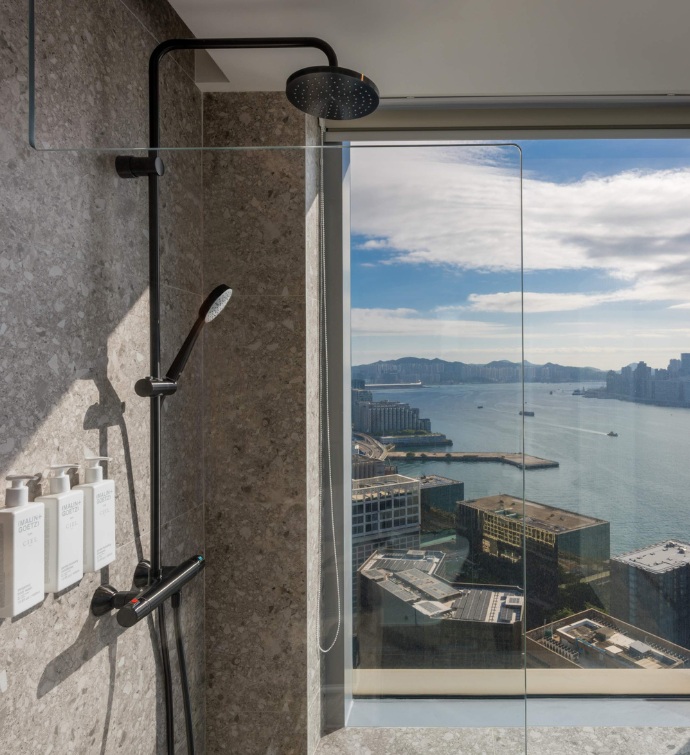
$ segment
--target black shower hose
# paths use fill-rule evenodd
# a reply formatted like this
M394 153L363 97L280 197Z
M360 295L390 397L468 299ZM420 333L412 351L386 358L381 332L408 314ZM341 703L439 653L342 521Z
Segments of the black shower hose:
M180 614L181 595L179 591L171 596L171 603L173 610L173 619L183 701L188 755L195 755L195 751L191 703L182 634ZM173 697L172 688L172 678L165 612L165 605L163 604L156 610L158 611L162 661L164 678L167 753L171 755L175 753Z
M194 755L195 751L191 703L184 648L183 644L180 614L181 592L177 592L171 596L171 603L173 610L173 616L177 651L182 692L184 711L188 755Z
M165 715L166 721L166 738L168 755L174 755L174 719L173 706L172 677L167 632L165 612L165 604L163 603L157 608L158 621L158 625L161 647L161 653L164 682Z

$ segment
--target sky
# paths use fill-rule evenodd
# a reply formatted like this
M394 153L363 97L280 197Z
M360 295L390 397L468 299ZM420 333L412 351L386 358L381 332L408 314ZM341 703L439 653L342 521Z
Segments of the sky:
M412 355L482 364L497 359L520 360L523 332L526 360L539 365L548 362L613 370L642 359L655 368L666 367L670 359L690 350L690 147L687 141L666 139L604 140L522 140L519 147L504 145L364 146L351 149L351 316L353 365Z

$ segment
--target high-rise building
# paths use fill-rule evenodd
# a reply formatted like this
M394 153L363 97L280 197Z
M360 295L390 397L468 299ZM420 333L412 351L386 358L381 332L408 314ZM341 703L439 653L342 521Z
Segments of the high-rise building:
M640 361L635 369L633 373L633 396L637 399L646 399L651 398L651 389L652 373L651 369L644 361Z
M375 551L382 548L399 548L403 549L420 548L420 487L419 480L397 474L378 477L355 480L352 483L352 546L353 590L357 590L356 572L365 560Z
M690 648L690 544L677 541L666 541L611 558L611 613L616 617L682 646Z
M360 400L355 401L353 392L353 405L352 414L353 428L355 432L361 432L377 436L392 434L408 430L430 432L430 419L419 417L419 409L404 403L384 400L380 401Z
M449 583L437 575L445 556L442 552L412 550L406 551L376 551L359 570L360 594L358 617L359 665L365 668L520 668L522 664L522 625L524 601L522 590L504 586Z
M469 541L469 559L479 571L478 581L505 584L524 585L523 565L526 570L528 611L527 620L531 627L539 626L558 609L580 610L588 603L607 606L610 548L610 522L548 505L526 500L502 494L474 500L457 502L456 533ZM527 561L523 564L523 539Z
M690 353L680 353L680 370L681 374L686 376L690 376Z

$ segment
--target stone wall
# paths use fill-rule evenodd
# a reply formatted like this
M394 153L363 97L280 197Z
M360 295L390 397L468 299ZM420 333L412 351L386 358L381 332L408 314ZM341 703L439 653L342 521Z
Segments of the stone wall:
M209 286L225 282L235 290L227 313L205 333L204 391L206 398L207 603L206 614L208 751L213 752L273 753L301 755L307 751L307 702L313 703L319 679L313 673L307 693L307 497L313 502L315 480L307 481L307 412L304 381L313 379L313 364L308 368L306 352L306 307L313 315L315 300L306 301L306 290L313 291L315 229L314 158L299 150L204 152L204 276ZM204 98L204 146L305 145L305 117L289 105L283 93L205 94ZM305 246L310 263L308 279L305 270ZM305 194L312 203L305 208Z
M0 368L0 472L41 472L52 462L81 460L84 447L111 457L107 472L117 485L117 560L100 573L85 575L79 584L53 596L19 617L0 621L0 739L3 751L21 753L150 753L160 750L163 715L156 640L150 620L123 632L110 615L96 620L88 609L95 588L106 581L128 590L136 562L149 551L149 435L147 402L133 394L134 381L149 373L147 182L119 180L114 170L114 152L43 152L28 146L27 2L7 0L0 7ZM147 56L160 39L190 34L167 3L136 0L37 0L37 140L39 147L137 147L146 145ZM163 154L168 170L161 183L163 256L163 363L171 361L194 319L202 298L201 231L201 155L197 153ZM180 392L164 404L163 554L167 564L204 550L203 463L201 415L201 348L184 374ZM193 82L193 58L183 55L166 60L163 71L163 143L196 146L201 140L201 96ZM203 579L186 592L183 607L199 752L204 741ZM184 739L179 699L176 740Z

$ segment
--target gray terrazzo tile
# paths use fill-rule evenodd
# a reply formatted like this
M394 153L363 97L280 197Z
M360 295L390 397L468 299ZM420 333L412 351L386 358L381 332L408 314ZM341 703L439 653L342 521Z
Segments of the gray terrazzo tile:
M109 473L117 485L117 542L129 542L137 533L132 521L134 512L145 521L149 514L145 502L146 467L141 462L146 456L148 431L130 400L133 395L130 369L145 348L140 285L127 277L111 280L109 270L26 244L13 244L0 255L0 273L4 279L15 279L13 287L0 301L0 367L4 380L3 442L0 446L0 471L7 473L18 466L31 472L43 472L51 462L82 460L85 449L113 457Z
M676 728L580 727L546 728L530 727L528 731L527 744L527 753L534 753L548 751L557 751L566 755L577 753L587 753L593 755L662 755L680 753L687 750L690 739L690 730Z
M351 728L339 730L323 738L315 751L319 755L417 755L421 753L432 755L492 755L499 750L495 749L495 729L420 729L408 728L402 729ZM507 750L505 752L516 753L520 750Z
M112 457L107 474L116 481L117 560L99 574L92 574L18 618L0 621L0 750L18 753L152 753L161 750L153 723L160 714L160 687L156 684L155 641L147 621L123 633L112 615L95 620L89 613L90 598L101 579L128 589L136 562L148 552L148 407L132 391L135 380L148 372L147 223L146 182L120 180L114 172L114 154L40 153L27 144L27 4L20 0L0 4L0 171L0 381L0 472L13 468L38 472L52 460L80 460L84 446ZM38 0L43 12L39 41L39 76L46 76L39 100L41 133L61 144L109 144L113 138L146 144L146 63L153 40L118 0L97 3ZM200 246L188 229L186 258L171 244L167 262L173 283L198 289L175 304L167 321L175 338L198 308L199 290ZM170 117L179 121L179 136L192 142L200 128L200 97L179 67L171 65L170 74L185 79L168 90L185 93ZM193 225L201 173L184 169L184 183L171 174L170 205L175 221ZM203 672L200 657L200 595L194 595L188 629L194 661L197 726L203 743ZM203 512L198 495L177 519L175 540L203 551ZM185 496L204 477L194 468L183 481L177 471L177 487ZM200 434L192 431L199 411L193 404L181 429L197 447ZM67 63L54 52L65 43L77 46ZM200 369L189 368L192 385L200 379ZM155 16L167 3L147 4Z
M224 92L224 93L204 93L204 146L208 148L225 147L303 146L305 142L305 116L296 111L288 101L284 92Z
M186 25L172 7L166 2L151 3L150 0L122 0L142 25L148 29L157 42L172 38L186 38L194 36ZM180 51L170 54L190 78L194 80L194 56L193 51Z
M164 148L198 148L202 146L202 97L201 93L189 76L182 74L173 54L168 54L161 60L159 73L160 91L160 145Z
M215 279L229 275L231 286L239 293L248 295L303 296L305 268L304 205L304 152L293 150L239 152L204 152L204 241L208 257L205 261L206 278Z
M86 575L77 586L56 595L48 596L42 605L15 619L2 622L3 641L0 647L0 667L7 672L7 689L0 697L0 711L3 723L3 747L6 751L22 753L51 752L126 752L117 743L131 731L131 722L142 715L153 715L155 710L155 689L151 683L155 672L148 628L144 623L126 632L117 626L112 615L96 619L88 613L91 595L100 581L99 575ZM137 544L133 543L119 550L117 561L109 567L109 580L124 584L137 554ZM155 733L144 729L141 733L142 752L152 751ZM31 729L27 731L25 717L26 710L31 710Z
M166 522L176 518L182 513L196 507L203 499L204 476L202 472L204 462L202 436L202 344L198 342L180 379L177 392L165 400L162 411L161 426L162 430L161 473L162 521ZM197 318L201 300L200 296L164 286L161 292L162 357L162 370L167 370ZM142 407L148 415L148 399L138 399ZM141 376L148 374L148 367Z
M206 619L208 636L207 651L209 710L220 702L229 714L240 716L249 712L267 713L285 705L292 709L306 699L306 598L304 564L304 548L305 512L302 504L281 507L279 502L261 503L245 498L230 505L208 498L206 544L208 562Z
M186 152L164 151L161 155L166 167L166 172L160 180L160 231L161 277L164 284L196 293L202 294L202 178L201 153L194 151Z
M304 303L292 299L233 296L226 313L205 332L204 352L213 356L213 362L206 372L206 396L214 411L207 424L207 492L210 497L217 498L223 493L230 501L238 494L250 500L265 501L275 499L305 502L305 470L304 322Z
M145 146L142 142L146 124L147 63L154 38L131 14L119 0L105 0L95 3L38 0L36 7L36 141L42 148L108 147L119 146L126 147Z

